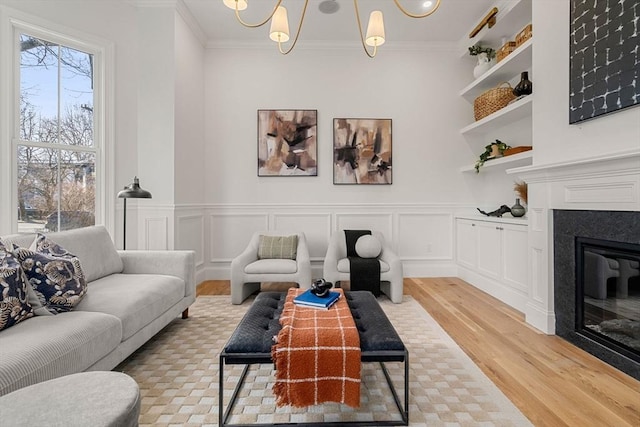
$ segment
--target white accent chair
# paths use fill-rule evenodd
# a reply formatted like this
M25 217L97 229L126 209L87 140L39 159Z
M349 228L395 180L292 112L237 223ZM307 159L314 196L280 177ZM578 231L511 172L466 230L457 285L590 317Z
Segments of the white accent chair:
M268 231L255 232L246 249L231 262L231 304L240 304L249 296L259 290L261 282L296 282L303 290L311 287L311 272L310 259L305 234L301 232L295 233L288 233ZM298 238L296 259L259 259L258 254L260 235L275 236L283 236L297 234Z
M372 235L378 239L382 246L382 250L378 258L380 265L380 269L381 291L389 297L392 302L397 303L401 303L403 298L403 267L400 259L393 251L380 232L372 231ZM323 270L323 278L337 286L340 281L350 281L350 263L347 257L347 251L345 234L342 229L332 235L329 244L324 261Z

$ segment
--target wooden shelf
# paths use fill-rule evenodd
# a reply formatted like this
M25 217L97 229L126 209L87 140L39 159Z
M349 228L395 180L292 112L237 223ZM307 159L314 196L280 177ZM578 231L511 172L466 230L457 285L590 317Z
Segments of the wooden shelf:
M480 169L481 174L485 169L498 168L503 169L516 167L530 165L532 164L533 150L530 150L525 152L486 161ZM476 173L474 165L469 166L465 166L460 169L460 172L471 172Z
M484 46L490 46L497 50L503 45L502 39L515 40L515 35L531 22L532 0L521 0L519 1L503 2L499 9L496 19L496 24L491 28L485 27L472 39L466 39L467 46L471 46L479 43Z
M461 135L467 135L482 134L487 132L492 129L509 124L516 121L527 117L531 117L532 113L533 95L529 95L524 98L517 101L488 116L465 127L460 130Z
M533 39L529 39L504 59L495 65L477 79L460 91L459 95L471 103L481 94L487 90L494 87L503 82L511 80L515 76L517 76L520 72L528 70L531 66L532 60L532 53Z

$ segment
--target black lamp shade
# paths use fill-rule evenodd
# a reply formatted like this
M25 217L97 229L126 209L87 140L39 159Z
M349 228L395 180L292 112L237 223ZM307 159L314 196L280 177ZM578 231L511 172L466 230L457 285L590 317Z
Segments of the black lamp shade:
M117 198L152 198L151 193L145 190L140 188L138 177L134 177L134 182L126 187L118 193Z

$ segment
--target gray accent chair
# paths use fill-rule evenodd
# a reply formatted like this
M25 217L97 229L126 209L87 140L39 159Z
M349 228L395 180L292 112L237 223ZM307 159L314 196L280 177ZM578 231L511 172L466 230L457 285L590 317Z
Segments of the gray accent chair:
M301 289L309 289L311 285L311 269L310 260L306 238L304 232L292 233L286 233L274 231L264 231L254 233L246 249L231 262L231 304L240 304L249 296L259 290L261 282L286 282L297 283ZM298 240L296 260L286 259L259 259L258 254L260 235L281 236L297 234Z
M608 279L620 276L619 266L619 262L612 258L606 257L600 254L589 251L584 251L584 294L590 297L603 300L607 298L607 285Z
M616 259L619 263L619 276L617 280L616 293L616 298L628 298L629 285L631 278L635 277L640 276L640 263L639 261L621 258Z
M378 257L380 264L380 269L381 291L385 294L395 303L401 303L403 298L403 268L402 263L382 234L377 231L372 231L372 235L380 241L383 249ZM323 268L323 277L326 281L333 282L337 287L340 281L350 281L350 263L347 257L347 251L345 235L343 229L332 235L329 244L325 258Z

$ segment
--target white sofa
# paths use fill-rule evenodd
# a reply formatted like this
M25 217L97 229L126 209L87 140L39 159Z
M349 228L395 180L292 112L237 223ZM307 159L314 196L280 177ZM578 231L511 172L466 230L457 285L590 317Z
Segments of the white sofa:
M72 311L49 316L34 316L0 332L0 396L32 384L82 371L111 370L168 324L182 313L183 317L188 316L188 308L195 300L195 276L194 255L192 251L117 251L106 229L100 226L47 234L51 239L79 258L88 286L87 294ZM13 235L0 237L19 246L28 247L34 239L35 235Z

